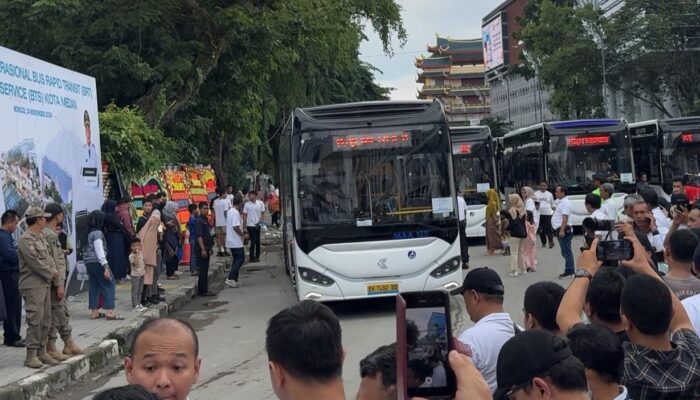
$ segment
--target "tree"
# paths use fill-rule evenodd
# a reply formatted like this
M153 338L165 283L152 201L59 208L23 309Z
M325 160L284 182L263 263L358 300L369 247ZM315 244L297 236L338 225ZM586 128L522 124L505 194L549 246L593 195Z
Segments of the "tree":
M532 57L528 60L523 56L527 68L519 72L531 78L537 69L541 83L551 91L549 106L555 113L563 117L583 118L600 117L604 115L602 92L602 57L598 46L584 26L583 21L596 26L601 25L602 17L599 11L590 6L575 7L569 1L537 0L529 6L524 19L521 20L522 30L515 36L522 41ZM540 64L535 66L532 62Z
M683 115L696 109L696 104L700 99L700 18L700 3L694 1L678 0L627 0L621 10L613 16L611 23L607 25L609 39L610 67L611 82L616 88L641 100L660 110L668 117L676 116L665 104L667 99L671 99Z
M489 127L491 131L492 137L502 137L509 132L512 128L512 122L509 122L505 119L498 116L493 117L489 117L482 119L481 124Z
M184 146L179 146L175 140L165 137L162 131L150 127L147 123L145 118L136 107L132 108L128 107L120 108L111 103L104 112L100 113L100 126L102 153L105 160L128 179L138 178L146 173L158 170L167 162L179 161L172 159L172 155L187 150Z
M373 70L358 59L359 46L364 37L363 28L368 25L378 32L386 52L391 52L391 36L396 35L404 43L406 37L401 18L401 9L394 0L145 0L136 2L73 0L16 0L0 7L0 17L15 23L0 25L0 43L19 51L96 77L101 110L112 102L118 108L137 106L148 127L187 143L189 148L197 149L198 159L189 159L178 152L168 155L168 160L179 159L213 164L220 179L229 181L238 168L270 166L273 159L274 134L294 107L344 101L384 99L387 92L374 83Z

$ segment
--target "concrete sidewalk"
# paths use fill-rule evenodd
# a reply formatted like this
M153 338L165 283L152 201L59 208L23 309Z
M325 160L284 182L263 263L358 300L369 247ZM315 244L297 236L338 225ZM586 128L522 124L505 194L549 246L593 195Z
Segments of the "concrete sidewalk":
M165 316L189 303L196 293L197 278L184 271L179 280L165 280L163 273L161 283L164 289L166 301L141 313L132 312L130 294L131 284L117 285L116 298L116 311L126 319L122 321L90 320L87 291L69 299L68 305L70 312L74 338L79 346L85 350L85 355L74 357L56 366L35 370L22 366L27 353L25 349L0 346L0 400L29 400L54 398L53 393L73 383L91 372L97 371L116 357L120 357L130 337L143 320L150 317ZM210 290L216 292L222 290L225 279L224 265L230 263L230 259L214 257L211 262L209 277ZM25 336L26 324L23 320L22 336ZM59 338L58 347L63 349L63 343Z

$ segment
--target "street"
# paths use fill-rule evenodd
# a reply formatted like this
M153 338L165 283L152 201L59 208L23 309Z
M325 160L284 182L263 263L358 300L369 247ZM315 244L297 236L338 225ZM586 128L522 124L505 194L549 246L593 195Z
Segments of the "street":
M200 343L200 356L203 360L201 376L190 397L196 399L234 398L239 399L275 399L269 380L265 347L265 332L268 319L279 310L295 301L294 290L281 265L280 250L276 247L265 249L261 264L245 265L241 275L242 289L227 288L212 300L198 298L174 315L191 323L198 332ZM395 339L394 310L394 299L373 299L369 300L330 304L342 322L344 347L347 353L344 369L345 392L348 399L354 399L359 383L359 361L380 345L391 343ZM557 276L563 269L558 247L551 249L538 248L539 271L517 278L507 277L509 261L507 256L483 256L485 247L481 244L470 247L471 267L488 266L499 271L506 287L506 309L517 323L522 324L522 297L528 285L540 280L558 281ZM121 366L116 362L101 374L72 387L57 396L62 399L89 399L96 393L107 388L126 384ZM574 238L574 247L578 249L581 238ZM456 327L455 335L464 327ZM567 284L568 280L559 282Z

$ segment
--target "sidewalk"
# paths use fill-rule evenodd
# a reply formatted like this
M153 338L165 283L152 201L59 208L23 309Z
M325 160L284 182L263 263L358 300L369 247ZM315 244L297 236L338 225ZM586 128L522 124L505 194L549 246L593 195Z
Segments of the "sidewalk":
M163 273L161 283L165 291L166 301L141 313L132 312L130 296L131 284L117 285L116 298L116 310L125 320L121 321L91 320L87 302L87 290L69 299L68 306L70 312L74 338L78 345L85 350L85 355L74 357L56 366L34 370L23 366L26 350L22 348L12 348L0 345L0 400L26 400L45 399L53 393L69 385L90 373L98 370L115 358L120 357L130 336L143 320L150 317L165 316L189 303L196 293L197 278L184 271L179 280L165 280ZM230 262L229 258L213 257L209 273L210 290L216 292L223 288L224 280L224 265ZM23 320L22 336L25 336L26 324ZM57 343L60 350L64 347L61 339Z

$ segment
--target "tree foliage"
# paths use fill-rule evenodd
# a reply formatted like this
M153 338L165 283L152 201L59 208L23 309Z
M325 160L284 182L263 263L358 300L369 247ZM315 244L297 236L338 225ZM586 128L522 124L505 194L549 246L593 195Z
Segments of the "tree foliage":
M684 0L628 0L607 26L608 45L611 62L612 83L617 85L620 89L650 104L664 113L668 117L675 116L665 103L665 99L671 99L683 115L696 110L696 104L700 99L700 2Z
M176 154L177 144L173 139L165 137L162 131L150 127L138 109L128 107L120 108L113 104L109 104L105 111L100 113L100 123L102 155L109 164L128 178L139 177L145 173L155 171L162 167L164 163L178 161L171 159L172 154Z
M700 101L700 3L686 0L626 0L621 10L606 19L599 10L590 7L575 7L573 1L531 0L526 9L524 18L520 21L524 28L517 35L538 63L541 81L552 91L550 107L563 117L571 116L582 117L602 115L602 48L606 63L605 72L608 88L647 103L664 113L667 117L675 116L668 106L668 98L685 115L696 112ZM528 67L522 72L530 78L534 73L533 60L525 60Z
M490 129L493 137L502 137L509 132L512 128L512 122L508 122L508 120L503 118L499 116L489 117L482 119L482 125L488 126Z
M150 128L162 129L166 136L180 139L198 150L199 159L186 161L211 162L219 174L229 180L243 168L271 169L275 132L294 107L338 102L385 99L388 91L375 85L372 67L359 61L358 52L365 25L377 31L387 52L391 52L390 41L394 34L404 43L406 37L401 18L401 8L392 0L145 0L139 2L74 0L15 0L0 7L0 18L14 23L0 25L0 43L16 50L97 77L99 103L102 108L113 102L117 107L138 106Z
M526 14L526 18L521 21L523 28L517 35L518 39L523 41L524 45L531 56L529 60L524 57L528 67L523 73L530 78L537 72L543 85L552 91L548 104L554 113L562 117L587 118L603 116L602 79L602 57L598 45L587 31L582 22L586 21L596 25L600 24L600 13L590 6L577 8L565 1L542 0L531 3Z

